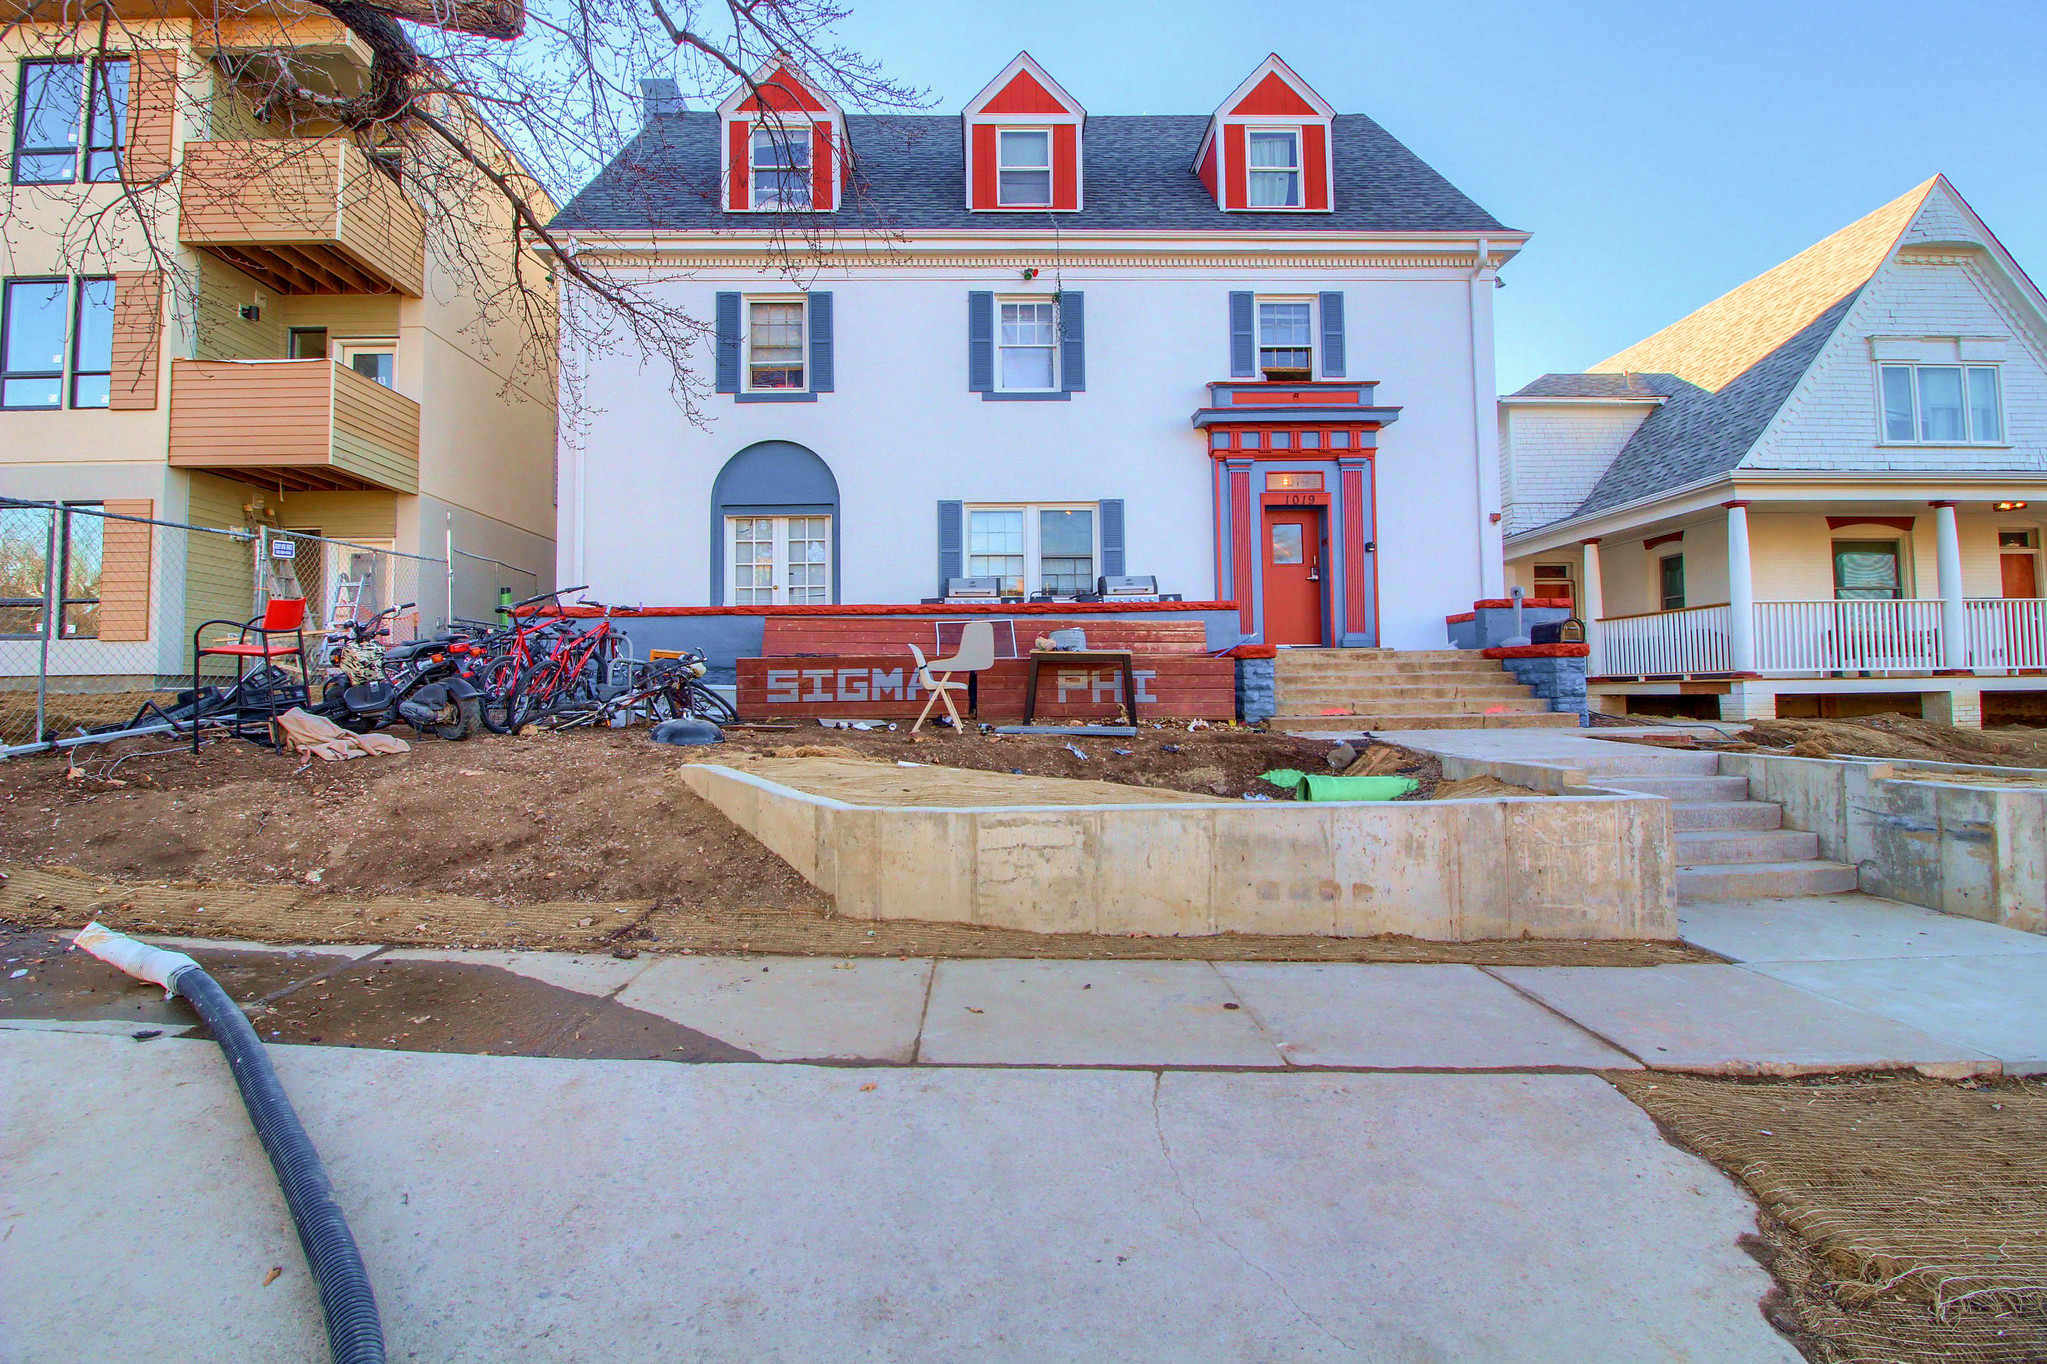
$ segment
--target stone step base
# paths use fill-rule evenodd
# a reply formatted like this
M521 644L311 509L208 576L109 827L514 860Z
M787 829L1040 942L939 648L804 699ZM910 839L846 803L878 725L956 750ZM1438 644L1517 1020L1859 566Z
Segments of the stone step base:
M1712 801L1708 802L1673 802L1671 810L1673 830L1678 833L1726 830L1774 830L1782 827L1782 807L1777 803L1749 801Z
M1677 872L1677 898L1685 901L1724 900L1754 898L1787 898L1842 893L1857 890L1857 874L1854 866L1830 861L1813 860L1782 863L1754 863L1720 866L1680 867Z
M1674 837L1674 855L1680 867L1711 865L1786 863L1816 859L1819 854L1819 841L1816 833L1779 828L1771 830L1718 830L1677 832Z

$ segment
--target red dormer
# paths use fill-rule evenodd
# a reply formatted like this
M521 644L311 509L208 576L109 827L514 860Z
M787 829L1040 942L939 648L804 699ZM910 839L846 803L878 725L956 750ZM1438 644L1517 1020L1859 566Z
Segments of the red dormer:
M844 120L839 107L790 63L776 60L762 67L720 105L718 111L723 122L722 169L726 209L735 212L832 212L841 200L846 160Z
M1083 108L1026 53L1021 53L963 110L967 207L974 211L1006 212L1078 211L1081 207Z
M1275 54L1268 57L1223 103L1211 119L1195 157L1194 171L1224 210L1264 212L1328 212L1333 208L1331 130L1334 109Z

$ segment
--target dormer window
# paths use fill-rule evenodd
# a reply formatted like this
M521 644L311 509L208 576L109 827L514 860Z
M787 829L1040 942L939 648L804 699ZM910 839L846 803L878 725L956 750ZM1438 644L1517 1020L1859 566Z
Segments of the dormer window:
M1036 130L999 130L998 135L998 204L1003 207L1049 207L1052 203L1052 135L1049 129Z
M754 207L763 209L808 210L812 203L811 180L811 127L807 122L778 125L770 123L756 124L752 135L751 159Z
M1297 130L1253 130L1248 132L1248 190L1250 206L1295 208L1301 205L1299 134Z

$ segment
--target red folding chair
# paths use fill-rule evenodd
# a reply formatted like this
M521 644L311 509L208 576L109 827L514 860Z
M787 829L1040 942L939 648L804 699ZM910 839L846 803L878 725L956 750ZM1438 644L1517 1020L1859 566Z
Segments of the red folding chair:
M258 660L267 667L278 658L295 657L303 691L309 677L303 629L307 608L306 599L273 597L267 602L263 615L247 622L224 619L203 621L194 632L193 717L194 753L199 750L199 698L201 694L201 667L204 657L220 656L236 658L237 727L239 731L241 698L240 693L249 660ZM273 747L281 749L282 741L275 724L280 689L273 678L266 688L268 732ZM237 626L239 634L235 643L202 644L201 637L208 628L215 626ZM272 643L272 636L294 635L294 643Z

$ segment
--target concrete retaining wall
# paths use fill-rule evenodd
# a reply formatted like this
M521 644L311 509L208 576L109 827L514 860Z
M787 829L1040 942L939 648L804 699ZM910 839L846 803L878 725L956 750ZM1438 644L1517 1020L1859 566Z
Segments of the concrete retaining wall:
M1446 941L1510 938L1669 940L1677 936L1666 802L1629 795L1357 804L1243 803L972 808L870 807L819 797L721 765L691 765L680 769L691 787L833 898L841 915L858 918L954 921L1035 931L1201 935L1226 932L1352 936L1396 934Z
M1860 888L1866 892L2038 933L2047 933L2047 788L1978 786L1896 775L1899 765L1918 771L2038 777L2032 770L1934 763L1812 759L1751 754L1721 754L1721 773L1748 777L1752 798L1782 804L1785 826L1816 832L1823 857L1856 865Z

